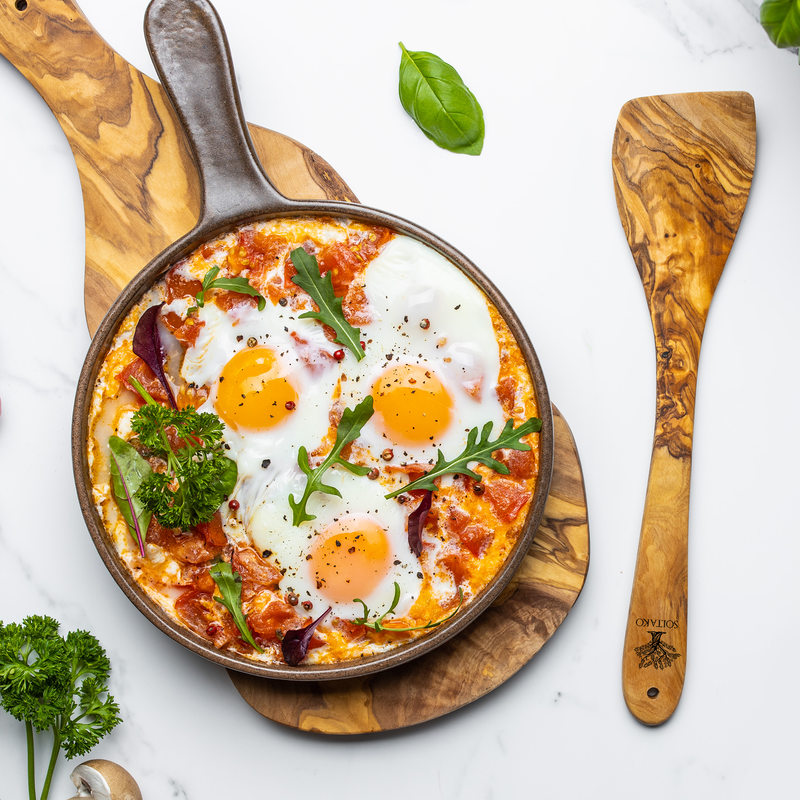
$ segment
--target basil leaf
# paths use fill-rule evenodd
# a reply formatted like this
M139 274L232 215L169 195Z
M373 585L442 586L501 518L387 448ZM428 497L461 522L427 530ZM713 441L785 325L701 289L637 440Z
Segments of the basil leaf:
M226 608L231 614L244 640L262 654L264 650L256 643L249 628L246 623L246 619L241 606L241 578L238 574L234 575L230 563L220 561L208 571L222 593L222 598L217 597L213 598Z
M407 51L401 41L400 46L402 51L399 75L399 94L402 105L427 137L439 146L456 153L479 155L483 147L485 131L483 112L476 98L464 83L455 69L433 53L422 51Z
M130 533L139 545L141 555L144 556L144 540L151 517L151 512L144 509L142 503L135 495L143 482L152 472L150 465L136 450L133 446L117 436L110 436L109 441L111 456L110 469L114 494L121 513L126 521Z
M800 0L765 0L760 9L760 22L774 44L781 48L795 47L800 46Z

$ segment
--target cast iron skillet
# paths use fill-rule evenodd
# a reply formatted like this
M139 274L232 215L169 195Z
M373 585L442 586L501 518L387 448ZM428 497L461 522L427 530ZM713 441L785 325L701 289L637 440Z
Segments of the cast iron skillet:
M527 335L506 300L477 267L456 249L427 230L390 214L351 203L288 200L277 191L262 170L254 151L241 107L225 32L214 8L207 0L153 0L146 12L145 33L153 61L187 135L199 169L203 195L200 218L195 228L161 253L138 274L110 308L93 339L79 381L73 418L72 443L74 472L81 508L98 552L117 583L136 606L152 623L187 648L227 668L268 678L303 680L339 679L360 676L393 667L429 652L468 626L494 600L514 574L535 536L548 494L553 462L552 412L541 367ZM540 436L540 471L536 490L521 537L498 574L481 595L433 633L384 654L334 665L268 666L228 651L222 651L173 620L143 592L121 562L94 506L87 458L88 420L96 378L119 325L128 313L172 265L209 240L233 227L260 219L305 215L346 218L387 227L422 241L449 259L480 287L500 311L520 345L533 379L543 425Z

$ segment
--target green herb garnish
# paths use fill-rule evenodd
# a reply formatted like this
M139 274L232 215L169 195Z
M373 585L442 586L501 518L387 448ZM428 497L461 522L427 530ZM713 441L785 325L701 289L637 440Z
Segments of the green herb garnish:
M429 621L424 625L409 627L387 627L382 624L384 620L388 615L393 613L399 603L400 595L400 588L398 583L394 581L394 595L392 603L387 611L382 615L371 622L368 621L370 612L365 602L357 597L353 601L361 604L363 608L363 617L352 621L357 625L363 625L377 631L404 632L430 629L441 625L453 617L459 611L463 601L463 590L459 586L459 601L458 605L454 611L446 617L438 621Z
M342 307L342 298L337 298L334 293L331 272L321 275L316 257L307 253L303 248L297 248L289 254L298 274L292 277L292 281L306 291L319 307L319 312L310 311L299 315L300 319L314 319L330 326L337 334L335 341L347 347L356 357L358 361L364 358L364 351L360 343L361 335L360 329L354 327L345 319Z
M28 787L30 800L36 800L35 779L34 731L51 730L54 738L49 764L40 800L46 800L59 752L63 749L68 759L86 754L110 731L121 722L118 706L107 692L110 662L96 638L86 631L69 632L65 639L58 634L58 621L46 616L29 616L20 624L0 625L0 705L15 718L25 723L27 744Z
M485 127L482 109L476 98L464 83L456 70L436 55L423 51L407 51L401 41L400 46L402 51L399 75L399 95L403 107L427 137L440 147L456 153L480 155L484 142Z
M760 22L772 41L777 47L786 48L800 46L800 0L764 0L760 9Z
M508 420L498 439L493 442L488 441L494 423L489 422L484 425L479 440L477 426L468 433L466 448L460 455L451 461L447 461L439 449L437 461L433 468L423 476L385 496L388 499L408 491L422 489L437 491L434 479L446 474L459 474L469 476L477 481L481 481L481 476L466 466L471 462L479 462L501 474L509 474L509 468L492 457L492 453L500 449L510 449L526 451L531 449L529 445L519 441L524 435L541 430L541 419L531 418L514 430L512 420Z
M223 597L214 597L215 601L223 605L231 614L244 640L259 652L264 653L263 649L256 643L249 628L246 623L246 619L241 606L241 577L238 573L234 575L231 565L221 560L208 571L219 588Z
M236 463L224 455L223 426L219 418L213 413L198 413L193 407L177 410L166 407L156 402L136 379L131 376L130 381L147 403L133 415L131 426L142 445L167 462L167 470L163 472L152 471L142 482L135 496L144 508L156 515L160 524L167 528L189 530L198 523L209 521L225 499L234 489L238 475ZM183 446L172 449L166 430L170 426Z
M300 502L295 501L294 496L290 494L289 503L293 511L293 526L299 526L302 522L314 520L315 516L308 513L305 507L312 492L319 491L341 498L341 494L337 488L322 483L322 477L326 470L335 464L339 464L358 476L366 476L371 468L354 464L341 457L341 452L344 447L358 437L363 427L373 414L373 397L369 395L353 409L346 408L337 427L335 443L332 450L316 469L311 469L306 448L301 446L298 455L298 464L307 477L307 484Z
M213 289L229 290L256 298L259 312L264 310L266 303L265 298L250 284L248 279L243 277L229 278L217 278L220 268L215 266L208 270L202 281L202 287L196 296L196 305L188 309L187 314L199 308L204 307L204 296L206 291Z
M152 470L148 462L136 450L132 445L117 436L110 436L109 447L111 457L110 468L113 490L117 504L128 526L129 532L139 545L140 553L144 558L144 541L151 516L151 512L145 509L140 499L136 494L142 483Z

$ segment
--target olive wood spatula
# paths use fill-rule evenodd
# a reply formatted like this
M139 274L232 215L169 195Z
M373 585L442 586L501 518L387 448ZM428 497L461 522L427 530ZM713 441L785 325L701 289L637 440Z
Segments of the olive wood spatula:
M612 159L616 200L621 221L645 291L655 336L657 384L655 435L623 654L623 691L628 708L636 718L647 725L659 725L673 714L682 693L687 657L687 543L694 407L700 347L710 304L743 215L753 177L756 145L755 109L752 97L743 91L652 96L626 102L619 115L614 137Z

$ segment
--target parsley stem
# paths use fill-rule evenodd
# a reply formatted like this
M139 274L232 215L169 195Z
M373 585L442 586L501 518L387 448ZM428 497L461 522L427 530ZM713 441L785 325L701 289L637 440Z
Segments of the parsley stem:
M47 800L50 786L58 756L60 752L62 739L61 731L62 729L62 718L59 718L59 722L53 726L54 740L53 748L44 784L42 789L41 800Z
M35 787L35 771L34 748L33 728L30 720L25 721L26 732L27 754L28 782L29 796L30 800L36 800Z

